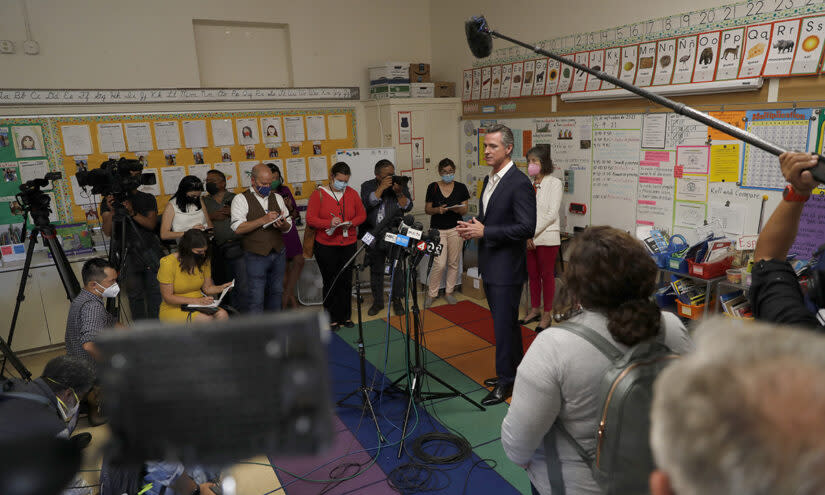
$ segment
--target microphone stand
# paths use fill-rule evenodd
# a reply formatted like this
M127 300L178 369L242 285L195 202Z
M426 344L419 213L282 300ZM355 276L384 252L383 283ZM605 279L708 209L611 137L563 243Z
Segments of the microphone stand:
M417 295L417 265L422 260L421 256L409 261L410 281L407 291L411 294L412 306L414 363L410 370L410 387L402 391L409 396L401 434L401 440L397 456L400 460L402 455L413 402L417 403L444 398L460 397L480 410L485 412L485 408L425 368L422 357L422 334L423 334ZM422 392L423 379L425 376L433 379L450 391L448 392ZM402 379L406 379L407 375L403 375L388 387L396 387ZM409 328L406 334L406 346L411 345Z
M366 377L366 362L363 332L362 305L363 298L360 292L360 273L363 263L354 265L355 277L356 299L358 326L358 334L357 347L359 359L360 382L360 386L335 403L340 407L346 407L364 410L368 410L376 428L380 443L387 442L381 431L374 408L372 404L370 396L373 391L373 388L367 386ZM350 398L359 394L361 398L361 404L357 405L347 404L346 401ZM341 271L345 271L352 262L363 249L366 244L364 244L347 263Z
M496 37L512 43L594 76L672 110L676 113L700 122L776 156L783 154L786 150L758 136L688 106L626 82L602 71L593 69L536 46L523 42L490 29L483 16L468 22L468 29L475 29L480 33ZM809 170L817 181L825 183L825 157L819 155L817 164Z

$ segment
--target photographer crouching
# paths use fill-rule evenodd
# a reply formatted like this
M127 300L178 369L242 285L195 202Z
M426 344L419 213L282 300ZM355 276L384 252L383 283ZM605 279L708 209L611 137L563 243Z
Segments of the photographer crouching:
M760 233L754 254L755 265L752 270L752 283L749 294L755 317L761 320L807 327L812 329L825 330L825 288L825 269L822 262L812 271L821 283L809 290L808 299L813 303L807 306L797 275L786 258L789 251L795 240L804 205L808 201L813 190L820 184L813 176L810 169L817 164L818 158L815 154L787 152L779 156L782 174L789 184L783 193L783 198ZM818 313L811 311L815 305Z
M105 198L100 207L103 231L111 240L110 259L119 272L123 289L128 298L132 320L157 319L161 300L159 287L156 277L160 259L163 255L162 247L156 232L158 224L158 208L154 196L138 190L138 186L154 183L154 175L142 173L142 166L138 160L121 159L104 162L101 167L78 175L80 185L93 185L93 194L102 194Z

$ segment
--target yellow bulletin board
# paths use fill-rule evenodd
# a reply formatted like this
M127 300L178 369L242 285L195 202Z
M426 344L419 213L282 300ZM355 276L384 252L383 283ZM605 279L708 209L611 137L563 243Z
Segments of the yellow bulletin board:
M81 164L92 170L108 159L122 157L146 161L144 172L157 171L157 193L158 212L163 211L176 184L164 184L164 169L181 166L183 175L189 175L192 165L207 165L210 170L223 163L233 163L237 185L233 190L238 193L243 191L241 174L254 162L277 163L287 184L297 199L308 198L319 183L327 184L329 169L333 165L336 149L357 147L353 109L306 109L308 110L221 112L117 114L94 116L62 116L48 118L49 130L56 140L55 153L56 169L64 171L63 204L68 207L61 210L60 220L82 222L96 220L97 208L89 195L76 189L72 180ZM189 148L183 122L202 121L205 129L205 146ZM145 143L151 138L151 150L139 151L126 132L126 125L147 122ZM231 122L231 133L234 144L216 145L213 121ZM266 127L263 119L274 119L281 124L281 139L279 144L265 144ZM181 146L171 148L161 147L164 137L159 136L155 123L165 123L165 136L176 126ZM304 158L306 180L293 181L287 169L287 159ZM286 141L287 116L290 120L292 134L298 131L299 120L303 127L303 140ZM310 171L310 157L325 157L326 167L322 180L318 167ZM257 144L242 144L244 127L251 127ZM84 155L72 155L66 154L82 149L85 139L91 153ZM125 151L107 151L101 144L114 148L121 148ZM119 132L123 134L123 145L117 146ZM196 163L196 152L204 163ZM88 130L88 138L83 138L85 126ZM322 126L324 139L312 139L320 136ZM168 158L169 154L174 154L174 162ZM84 201L77 202L78 194ZM245 168L240 168L243 162L247 162Z

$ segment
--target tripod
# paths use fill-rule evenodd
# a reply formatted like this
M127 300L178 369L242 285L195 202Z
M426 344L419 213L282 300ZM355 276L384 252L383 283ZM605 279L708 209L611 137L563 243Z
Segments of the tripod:
M404 391L409 397L401 434L401 441L398 452L397 457L401 458L404 446L406 433L409 423L410 414L413 402L419 403L425 401L446 398L460 397L480 410L485 412L485 408L428 370L424 366L421 354L422 344L422 333L417 293L417 272L416 267L423 257L418 257L418 259L409 263L410 277L410 283L405 289L411 294L412 304L411 310L413 323L414 355L414 363L410 370L410 386ZM425 376L433 379L450 391L448 392L422 392L422 380ZM402 376L389 386L395 387L408 376ZM410 342L410 333L408 327L406 344L409 348Z
M3 342L0 337L0 348L5 356L0 372L0 376L4 375L7 358L11 360L20 373L27 379L32 375L13 354L10 347L13 339L21 303L25 298L25 290L38 233L48 249L53 259L67 296L70 301L80 292L81 287L60 244L57 240L55 227L48 221L48 212L45 213L24 208L24 219L31 212L35 225L29 233L29 241L18 291L7 342ZM26 236L26 225L24 220L23 231L23 240Z
M359 273L364 267L363 263L354 265L355 275L356 301L358 324L358 335L357 346L359 358L360 378L360 386L337 402L338 407L346 407L364 410L368 410L375 425L379 438L380 443L387 442L381 431L370 396L374 390L366 384L366 362L363 332L362 307L363 298L360 292L360 278ZM359 394L361 398L361 406L356 405L346 404L348 399ZM346 270L348 265L353 261L360 251L357 251L351 260L347 263L342 271Z
M129 277L128 272L130 256L134 256L134 261L139 263L147 269L157 271L158 267L147 264L142 253L149 253L144 243L140 232L133 218L129 216L124 206L119 202L114 205L112 223L117 226L118 234L118 241L117 252L113 247L109 254L109 261L115 267L119 274L124 274L124 277ZM107 301L107 309L120 320L122 315L123 308L121 300L122 292L117 298ZM126 235L127 228L133 233L132 239L128 243ZM133 242L135 246L129 248Z

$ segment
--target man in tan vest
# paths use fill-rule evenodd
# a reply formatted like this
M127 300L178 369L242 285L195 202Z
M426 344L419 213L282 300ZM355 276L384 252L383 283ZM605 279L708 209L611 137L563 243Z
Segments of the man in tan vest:
M291 229L292 222L282 197L271 190L272 173L266 165L259 163L252 168L251 187L241 194L235 195L231 205L231 229L241 237L247 274L247 308L250 313L281 310L281 304L285 266L285 255L282 235Z

